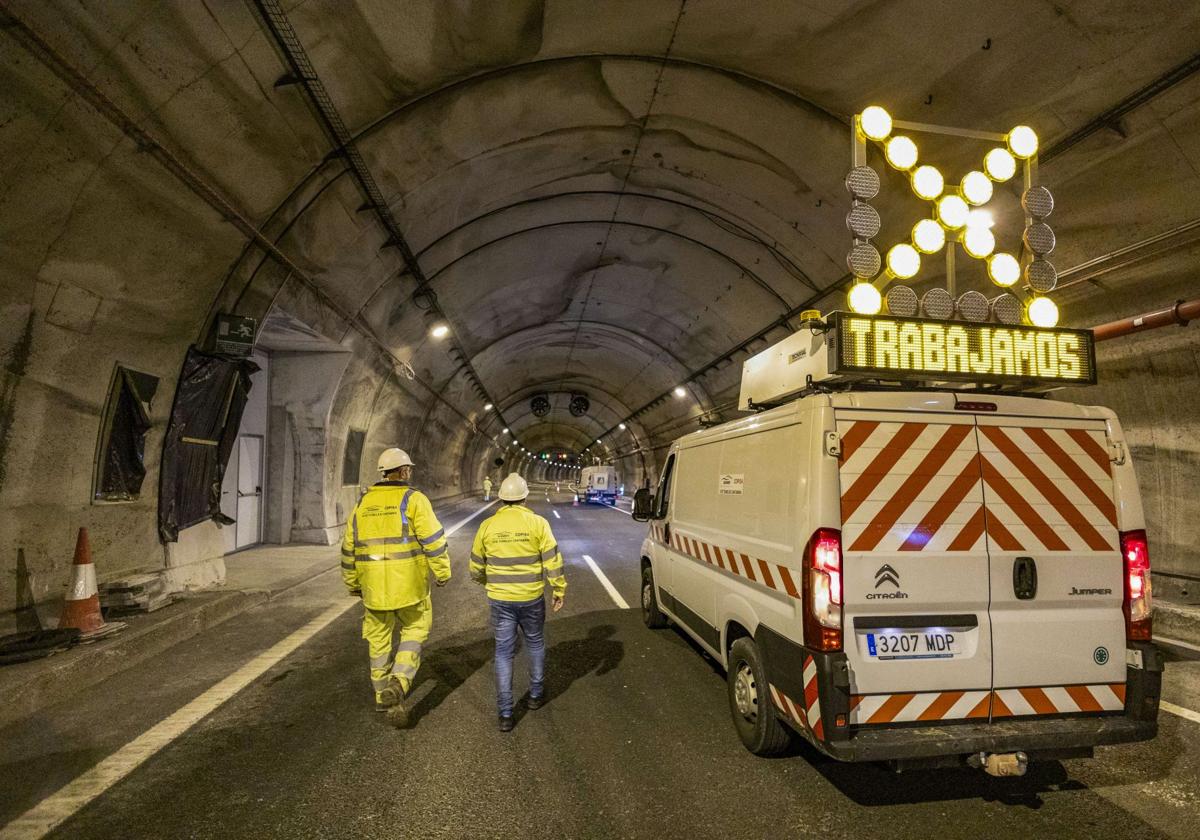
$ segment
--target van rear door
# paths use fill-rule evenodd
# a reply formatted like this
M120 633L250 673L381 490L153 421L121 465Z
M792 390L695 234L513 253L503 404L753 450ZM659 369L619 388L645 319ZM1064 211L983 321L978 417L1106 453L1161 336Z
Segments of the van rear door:
M841 448L839 467L842 528L844 645L852 671L851 725L988 718L992 682L992 637L988 613L990 577L980 460L974 416L961 413L887 411L837 408L834 415Z
M1101 420L1009 417L980 415L977 419L991 565L991 614L994 682L993 718L1031 715L1122 711L1125 684L1123 592L1123 570L1105 423Z

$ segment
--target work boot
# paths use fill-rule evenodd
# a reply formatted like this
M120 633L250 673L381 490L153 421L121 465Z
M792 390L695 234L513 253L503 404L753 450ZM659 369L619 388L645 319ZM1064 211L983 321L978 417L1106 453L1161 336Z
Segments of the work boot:
M536 696L529 696L527 700L527 708L532 711L540 709L544 703L544 696L540 695Z
M388 721L391 725L397 728L406 728L410 722L409 717L409 710L407 706L406 699L402 693L399 702L387 709Z
M509 732L513 730L515 723L514 718L510 715L508 716L500 716L498 722L499 730L502 732Z
M376 696L376 712L386 712L403 702L403 691L398 681L394 681L386 687L378 692Z

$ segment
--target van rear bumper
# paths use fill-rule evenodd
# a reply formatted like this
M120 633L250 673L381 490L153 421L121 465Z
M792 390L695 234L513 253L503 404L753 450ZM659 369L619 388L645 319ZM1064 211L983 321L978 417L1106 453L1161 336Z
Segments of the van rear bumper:
M1157 720L1137 720L1125 715L1109 716L1016 720L979 724L964 723L940 726L867 729L856 731L847 740L822 742L821 747L834 758L844 761L880 761L928 758L959 754L1024 751L1031 754L1067 752L1099 746L1126 743L1152 739L1157 733Z

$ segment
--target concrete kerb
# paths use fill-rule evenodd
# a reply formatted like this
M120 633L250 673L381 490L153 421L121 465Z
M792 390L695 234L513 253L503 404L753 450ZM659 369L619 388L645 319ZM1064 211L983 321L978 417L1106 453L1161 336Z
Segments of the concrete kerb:
M146 622L131 621L128 629L115 637L32 662L9 666L0 672L0 727L27 717L46 706L72 693L84 690L216 625L270 599L271 593L264 591L233 591L218 593L199 593L167 608L161 617L151 614Z
M1154 635L1185 642L1194 646L1200 646L1200 605L1183 604L1159 598L1154 601L1153 618Z

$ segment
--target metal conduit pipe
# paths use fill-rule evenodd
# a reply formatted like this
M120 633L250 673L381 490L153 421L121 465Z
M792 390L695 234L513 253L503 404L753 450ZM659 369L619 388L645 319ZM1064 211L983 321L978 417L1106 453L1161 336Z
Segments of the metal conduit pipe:
M1125 336L1134 333L1175 324L1185 326L1192 320L1200 319L1200 298L1187 301L1178 301L1171 307L1099 325L1092 328L1096 342Z

